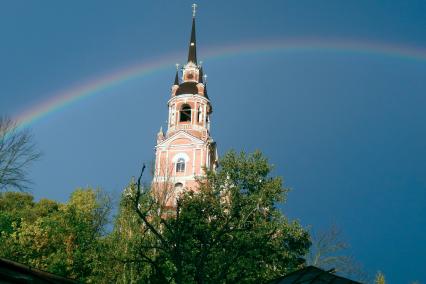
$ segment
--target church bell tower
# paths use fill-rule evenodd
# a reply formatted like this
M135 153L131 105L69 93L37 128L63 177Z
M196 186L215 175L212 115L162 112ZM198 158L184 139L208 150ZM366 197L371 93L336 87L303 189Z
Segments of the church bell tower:
M193 4L192 24L187 61L180 70L178 64L171 92L171 96L167 103L168 107L168 122L166 134L161 127L157 137L157 144L155 148L155 162L154 177L152 185L154 193L163 200L165 206L172 208L176 206L176 198L185 190L197 191L197 177L204 175L204 169L215 169L217 162L217 154L216 145L210 134L210 119L212 112L212 106L207 93L206 75L203 75L203 68L197 60L197 49L195 23L196 4Z

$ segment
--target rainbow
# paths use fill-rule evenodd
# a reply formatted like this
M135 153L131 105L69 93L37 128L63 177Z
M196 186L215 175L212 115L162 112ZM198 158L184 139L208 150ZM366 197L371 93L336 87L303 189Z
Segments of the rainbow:
M370 55L378 55L391 57L408 60L422 61L426 61L426 49L422 48L379 42L336 39L318 39L313 38L309 39L267 40L258 39L253 41L230 45L212 47L207 50L202 50L205 59L220 59L232 56L236 56L254 54L267 54L273 52L315 52L324 51L328 52L351 53ZM87 81L71 88L53 93L48 99L29 108L14 118L17 123L19 129L27 127L41 119L85 98L98 94L107 89L113 88L126 82L164 70L171 69L172 64L176 61L178 54L170 54L159 59L116 70L112 72Z

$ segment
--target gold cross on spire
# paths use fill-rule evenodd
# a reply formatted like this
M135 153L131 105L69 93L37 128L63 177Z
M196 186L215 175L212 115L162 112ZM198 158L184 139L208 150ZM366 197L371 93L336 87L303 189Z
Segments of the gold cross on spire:
M193 3L195 4L192 4L192 15L195 19L196 12L197 4Z

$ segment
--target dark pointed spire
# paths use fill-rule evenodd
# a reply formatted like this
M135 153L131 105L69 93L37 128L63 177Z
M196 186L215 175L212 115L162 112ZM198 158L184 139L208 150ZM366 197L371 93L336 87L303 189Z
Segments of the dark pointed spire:
M203 83L203 69L201 66L199 69L199 83Z
M196 48L196 43L195 24L195 10L197 6L198 5L194 4L192 5L193 9L193 12L192 25L190 41L189 46L188 58L188 62L192 62L195 64L197 64Z
M178 75L179 69L179 64L177 63L175 64L176 68L176 73L174 81L174 85L179 85L179 73Z
M208 99L209 99L207 91L207 83L205 83L204 88L204 97Z
M179 85L178 71L177 69L174 81L174 85Z

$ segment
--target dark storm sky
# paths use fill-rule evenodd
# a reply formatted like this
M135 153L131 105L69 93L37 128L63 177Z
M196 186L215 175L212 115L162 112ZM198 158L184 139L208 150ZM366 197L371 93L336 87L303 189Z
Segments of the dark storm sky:
M287 185L292 189L282 210L289 216L320 231L334 223L342 229L344 238L351 244L351 253L372 275L378 270L383 271L390 283L407 283L414 280L426 281L424 269L426 213L426 52L426 1L304 1L198 1L197 26L198 55L208 75L209 95L213 103L212 132L222 154L231 149L250 151L261 149L275 166L274 174L284 176ZM150 61L174 54L180 54L180 64L185 61L190 28L192 1L0 1L0 114L16 117L59 92L134 64ZM45 156L29 171L34 183L32 190L36 196L64 201L76 187L93 186L113 192L117 196L133 175L137 174L141 163L153 160L155 134L167 118L167 102L176 62L170 62L170 68L137 78L70 105L32 124L33 137ZM293 38L315 38L322 42L332 41L378 42L386 47L401 46L424 51L418 58L354 52L350 50L312 50L273 51L203 59L203 51L212 46L224 46L248 42L259 44L273 40L289 40Z

